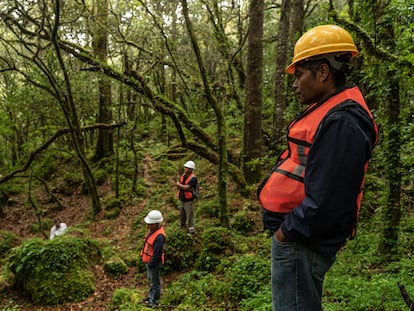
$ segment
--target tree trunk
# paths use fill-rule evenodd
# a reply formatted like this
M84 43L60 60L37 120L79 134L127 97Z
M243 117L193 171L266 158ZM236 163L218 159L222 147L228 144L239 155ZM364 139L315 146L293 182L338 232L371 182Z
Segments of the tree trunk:
M219 206L219 219L222 226L228 227L230 223L230 213L227 200L227 187L228 165L227 144L226 139L227 135L224 115L219 104L211 92L206 70L198 43L189 15L187 1L185 0L181 0L186 26L197 61L202 80L203 80L204 94L208 103L214 111L217 119L218 153L219 157L218 174L218 184Z
M386 198L386 207L383 213L383 233L380 240L379 248L379 252L387 258L390 258L398 253L398 239L400 223L402 213L400 200L401 200L401 140L400 107L401 107L399 94L400 92L398 71L395 69L387 69L386 80L388 84L387 101L384 106L386 111L386 123L383 128L385 132L385 173L388 184ZM390 51L395 51L395 42L393 24L391 18L385 18L381 35L380 37L384 40L383 45L388 47ZM392 65L387 68L395 68ZM385 7L383 13L387 12Z
M294 17L290 19L290 30L289 32L291 40L290 39L290 44L288 47L288 51L293 51L293 48L297 38L299 37L298 34L302 34L304 31L304 17L305 13L304 6L304 0L293 0L292 7L291 16Z
M73 97L72 89L69 77L61 52L58 42L58 31L60 24L60 1L56 0L54 9L55 11L55 23L53 26L52 41L58 61L64 77L64 89L62 89L56 85L55 88L57 91L56 95L59 100L69 126L71 130L70 134L73 142L76 153L80 161L85 181L92 203L93 216L97 214L101 211L101 205L95 181L92 171L86 159L84 152L82 135L76 108ZM47 68L44 72L51 75L53 74ZM53 79L49 79L49 81L56 81Z
M275 148L284 141L285 133L286 132L285 128L284 113L286 106L286 75L285 70L288 60L288 56L289 28L291 8L291 0L283 0L281 7L279 27L276 50L276 54L277 56L274 83L275 88L274 99L273 131L273 141L275 145L271 147Z
M108 44L107 23L108 25L108 0L96 0L96 15L97 25L93 34L93 52L96 57L103 62L107 62ZM111 81L104 75L100 75L98 83L99 85L99 113L97 122L100 123L108 124L112 123L111 100L112 95L111 88ZM112 130L104 129L99 129L95 155L93 160L98 161L108 156L112 156L114 152L113 145L113 134Z
M259 165L253 165L253 161L261 156L262 146L261 133L262 97L261 93L262 89L263 46L263 30L264 8L264 0L251 0L249 13L250 17L250 28L248 36L247 74L246 87L246 99L244 119L244 139L243 170L247 183L256 183L260 178L260 169Z

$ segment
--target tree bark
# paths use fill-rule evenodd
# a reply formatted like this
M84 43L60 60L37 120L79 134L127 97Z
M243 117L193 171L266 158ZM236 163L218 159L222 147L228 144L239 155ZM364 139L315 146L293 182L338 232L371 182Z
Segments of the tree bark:
M401 199L401 182L402 178L401 171L401 133L400 112L401 108L400 99L400 91L398 71L393 66L389 66L387 71L385 80L388 84L387 101L385 108L386 123L384 127L385 135L385 161L386 165L385 175L388 182L386 201L386 207L383 214L383 233L380 240L379 248L379 252L386 257L390 258L398 253L398 239L402 214ZM383 39L383 44L388 47L391 51L395 51L395 42L393 24L391 20L387 18L382 26L381 38Z
M108 36L107 32L108 16L108 0L96 0L96 25L95 30L92 34L93 38L93 51L95 56L102 62L107 62L108 52ZM113 121L111 109L112 103L111 96L112 98L111 83L110 81L106 76L99 73L99 79L98 83L99 87L99 106L98 123L105 123L109 124ZM94 159L96 162L106 157L113 155L114 151L113 144L113 132L109 129L100 128L98 131L98 137Z
M218 171L218 183L219 205L219 219L222 226L228 227L230 223L230 213L227 198L227 184L228 166L227 147L226 136L227 138L225 120L223 113L219 104L211 92L206 70L198 43L189 15L187 1L183 0L181 2L186 25L197 61L202 80L203 81L204 93L207 101L214 111L217 119L217 127L218 149L219 160Z
M250 27L248 35L247 75L246 84L246 98L244 118L244 141L243 164L243 170L245 178L248 183L256 183L260 178L261 169L259 165L254 165L253 161L261 156L262 150L261 130L262 118L262 78L263 56L263 31L264 9L264 0L251 0L249 12L250 20Z
M286 106L286 91L287 87L286 82L286 76L285 69L287 65L289 52L288 54L289 29L292 0L283 0L282 2L280 15L279 28L277 38L276 53L277 57L276 62L276 66L274 82L274 104L273 127L273 138L274 148L281 144L284 140L286 130L285 129L284 113Z

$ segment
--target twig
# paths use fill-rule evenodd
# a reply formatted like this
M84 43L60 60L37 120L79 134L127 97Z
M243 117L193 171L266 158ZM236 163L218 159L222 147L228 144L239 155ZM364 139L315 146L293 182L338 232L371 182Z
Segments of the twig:
M406 304L409 308L410 311L414 311L414 303L413 301L408 294L405 288L405 286L398 283L398 286L400 290L400 292Z

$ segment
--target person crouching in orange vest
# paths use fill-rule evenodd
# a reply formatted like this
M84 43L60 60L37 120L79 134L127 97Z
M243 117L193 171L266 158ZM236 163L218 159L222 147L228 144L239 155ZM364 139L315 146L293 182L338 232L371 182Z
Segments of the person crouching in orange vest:
M140 256L147 269L147 274L150 284L150 289L148 298L144 299L143 302L150 305L155 306L159 305L159 302L161 294L161 278L160 274L161 268L164 263L164 247L166 240L166 235L164 229L161 225L163 221L163 217L161 212L157 210L151 210L144 219L149 229L145 236L143 245L140 252Z

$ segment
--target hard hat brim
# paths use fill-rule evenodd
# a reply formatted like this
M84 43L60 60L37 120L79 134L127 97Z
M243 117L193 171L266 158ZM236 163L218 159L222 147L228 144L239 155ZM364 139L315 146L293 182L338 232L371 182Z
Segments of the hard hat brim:
M291 64L285 69L286 73L290 74L294 74L295 72L295 68L297 63L301 61L306 60L307 58L310 60L313 58L306 55L302 56L298 55L299 56L295 56ZM327 53L315 53L314 55L320 58L324 55L328 55L333 53L344 52L351 52L353 58L354 57L360 54L359 53L354 47L347 50L343 49L345 48L341 48L336 51Z

